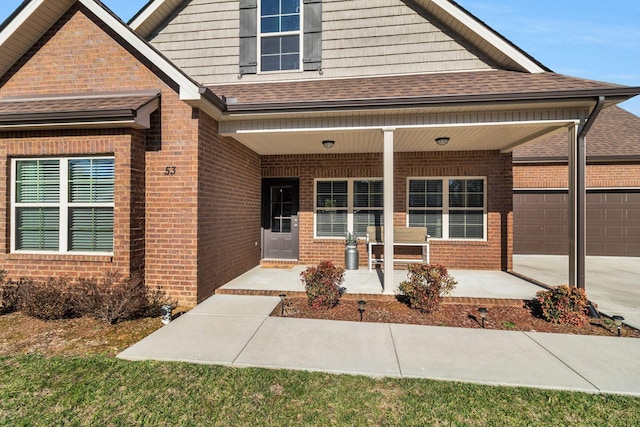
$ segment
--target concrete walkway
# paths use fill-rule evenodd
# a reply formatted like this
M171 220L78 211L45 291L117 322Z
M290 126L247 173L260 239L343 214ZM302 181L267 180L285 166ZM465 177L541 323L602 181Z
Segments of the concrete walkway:
M587 295L591 301L595 303L600 311L609 315L622 315L625 319L625 323L640 330L640 258L634 257L604 257L588 256L586 260L585 277L586 281L585 288ZM552 286L568 283L568 257L551 255L513 255L514 271L528 277Z
M118 357L131 360L151 359L225 365L239 367L257 367L291 369L374 376L408 377L580 391L640 395L640 339L570 335L392 324L349 322L269 317L269 313L279 304L279 297L257 296L215 295L190 311L123 352Z

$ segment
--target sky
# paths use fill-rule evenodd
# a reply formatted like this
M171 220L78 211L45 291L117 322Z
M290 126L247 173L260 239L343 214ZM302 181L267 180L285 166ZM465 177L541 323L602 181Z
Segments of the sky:
M640 86L640 0L631 0L457 0L457 3L556 73L631 86ZM148 0L101 0L126 22L146 4ZM23 0L0 0L0 22L4 21L18 6ZM640 117L640 95L620 105Z

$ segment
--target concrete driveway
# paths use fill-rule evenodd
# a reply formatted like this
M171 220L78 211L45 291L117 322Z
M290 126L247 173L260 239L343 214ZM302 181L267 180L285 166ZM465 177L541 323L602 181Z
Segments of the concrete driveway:
M585 288L589 299L597 305L600 311L609 315L622 315L630 326L640 329L640 258L628 257L602 257L588 256L586 264L586 283ZM518 273L549 285L559 285L568 283L568 256L542 255L513 255L513 270Z

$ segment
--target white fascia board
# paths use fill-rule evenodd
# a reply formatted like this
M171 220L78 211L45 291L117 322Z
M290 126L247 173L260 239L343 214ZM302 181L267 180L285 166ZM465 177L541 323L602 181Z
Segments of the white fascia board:
M431 2L467 27L471 31L478 35L504 54L519 64L530 73L541 73L546 71L516 48L492 31L486 26L477 21L447 0L431 0Z
M134 31L137 31L140 26L150 17L155 14L158 9L165 4L169 0L157 0L147 6L147 8L134 19L129 25Z
M21 11L19 15L14 18L4 29L0 35L0 46L7 42L11 35L13 35L29 18L46 0L35 0L28 3L26 7Z

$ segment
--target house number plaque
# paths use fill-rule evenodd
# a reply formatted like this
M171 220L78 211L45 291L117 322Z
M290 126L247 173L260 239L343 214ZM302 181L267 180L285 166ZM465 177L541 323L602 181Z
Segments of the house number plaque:
M164 175L167 176L171 176L176 174L176 166L168 166L165 168Z

